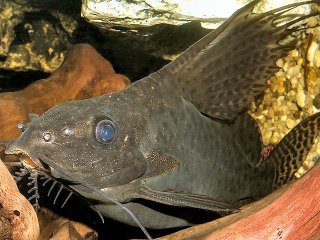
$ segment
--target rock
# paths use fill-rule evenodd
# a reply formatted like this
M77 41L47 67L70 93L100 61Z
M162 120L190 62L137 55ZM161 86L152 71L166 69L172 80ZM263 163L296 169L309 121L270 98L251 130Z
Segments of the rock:
M313 66L315 59L317 50L319 49L319 45L318 43L313 41L310 45L310 46L307 53L307 59L310 63L311 66Z
M301 108L305 107L306 96L304 92L305 91L299 90L298 90L296 98L297 102L297 103Z
M66 49L75 44L85 42L91 45L110 60L117 71L123 73L133 81L140 79L160 68L174 58L192 44L210 31L202 28L199 22L193 22L180 26L176 26L164 24L154 26L133 31L125 28L111 29L98 29L93 25L85 21L80 15L81 1L73 0L64 1L57 5L55 0L40 1L16 0L9 1L5 0L0 0L0 92L6 91L19 90L27 86L32 80L45 78L59 66L64 58ZM174 38L174 44L171 43Z
M109 28L115 26L120 26L130 28L137 28L156 25L166 23L164 24L180 25L192 21L197 21L201 22L203 26L211 29L216 28L227 18L234 12L248 2L243 0L238 1L234 0L227 0L222 3L224 4L211 2L204 0L169 0L165 1L159 0L134 1L118 0L83 0L81 10L82 16L86 18L89 22L94 24L103 29ZM292 3L293 1L282 1L281 4L277 4L271 1L261 4L255 8L258 11L264 11L284 5L288 2Z
M41 114L53 106L68 100L83 99L101 95L105 93L122 89L129 85L130 81L124 75L116 74L111 64L106 60L92 47L86 44L79 44L69 49L64 62L49 78L37 81L21 91L2 93L0 95L0 140L13 140L20 134L20 130L16 128L19 123L27 123L29 120L29 114Z
M109 28L115 26L119 26L133 28L151 26L163 23L175 25L180 25L188 22L192 20L197 20L216 27L220 24L239 7L235 1L228 1L228 4L209 4L204 0L193 1L195 0L187 1L174 0L164 1L128 1L106 0L102 1L98 0L84 0L82 3L81 13L88 21L102 28Z
M17 71L36 70L41 70L47 72L51 72L59 66L63 59L63 54L67 47L71 45L69 39L68 32L63 28L62 24L57 24L58 20L54 13L37 7L29 1L21 0L16 0L10 1L0 0L1 10L0 9L1 26L0 37L1 41L0 48L0 55L1 59L0 64L0 69L9 69ZM77 25L76 20L68 18L69 25Z
M39 235L39 226L37 217L35 212L32 206L28 201L19 191L14 180L4 164L0 159L0 239L21 240L37 240Z
M243 207L240 212L230 215L212 222L189 228L158 239L161 240L187 240L195 239L199 240L204 239L216 240L221 239L227 240L240 239L317 239L320 235L320 190L319 186L320 178L320 165L318 164L304 176L300 179L281 188L264 198L258 201Z

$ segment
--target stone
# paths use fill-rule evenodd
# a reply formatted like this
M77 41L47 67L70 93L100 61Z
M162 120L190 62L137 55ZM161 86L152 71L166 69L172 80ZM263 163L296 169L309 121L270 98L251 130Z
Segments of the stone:
M192 21L197 21L201 22L202 26L211 29L217 28L220 24L234 12L241 7L245 5L248 1L242 0L225 0L223 4L213 2L209 0L169 0L165 1L159 0L133 1L119 0L83 0L82 3L81 13L83 17L103 30L111 27L118 26L129 28L135 28L148 27L160 24L180 25ZM266 11L284 5L289 2L291 3L294 1L282 1L280 4L275 1L265 1L257 6L255 9L256 12Z

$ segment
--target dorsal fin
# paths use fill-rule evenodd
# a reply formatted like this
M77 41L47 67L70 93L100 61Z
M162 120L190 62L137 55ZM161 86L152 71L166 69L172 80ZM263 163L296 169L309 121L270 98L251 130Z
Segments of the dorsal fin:
M303 20L313 15L301 16L281 26L275 26L274 22L282 19L287 11L302 5L310 4L312 1L291 4L271 11L259 14L252 13L253 8L261 0L255 0L236 12L216 30L210 33L197 42L171 63L159 70L159 73L163 76L168 75L168 79L180 87L184 98L193 103L201 112L218 119L233 121L256 96L262 94L266 86L266 80L278 69L275 64L275 61L286 54L286 52L294 46L293 42L280 45L280 41L284 40L294 32L301 28L292 26L296 24L302 26Z

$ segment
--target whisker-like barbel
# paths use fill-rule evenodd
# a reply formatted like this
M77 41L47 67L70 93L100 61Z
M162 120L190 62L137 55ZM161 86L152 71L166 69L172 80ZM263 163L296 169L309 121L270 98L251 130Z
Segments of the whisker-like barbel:
M91 190L92 192L93 193L115 204L120 207L126 212L127 212L137 225L143 232L148 239L151 240L153 239L148 232L140 222L136 216L127 208L122 204L116 200L111 196L89 184L85 181L81 180L81 179L76 177L71 173L63 169L56 164L49 158L46 155L42 154L43 155L39 155L39 159L46 162L48 164L56 170L66 176L73 176L72 180L76 183L80 184Z
M308 6L318 1L309 1L291 4L263 13L253 13L253 8L261 1L255 0L237 11L218 28L207 35L190 47L175 60L156 72L135 82L123 90L84 100L66 102L52 108L31 123L18 139L8 147L7 154L23 153L31 158L38 170L46 172L52 176L53 182L49 193L59 179L83 197L94 200L94 205L104 216L131 225L137 225L143 230L147 237L151 238L144 228L165 229L192 225L197 220L189 218L196 215L195 211L209 211L223 213L236 209L244 204L242 199L253 201L261 198L292 179L297 169L302 163L319 133L320 113L310 116L290 131L263 161L261 136L256 122L245 111L249 103L266 90L266 82L278 69L275 62L296 45L298 32L308 27L307 20L319 13L307 13L292 19L286 18L294 8ZM289 21L276 25L285 18ZM168 211L169 206L176 211Z
M67 197L61 206L61 208L64 208L65 205L72 195L73 193L74 192L70 191Z
M50 195L54 187L57 183L58 182L53 180L53 182L47 194L47 196L51 196Z

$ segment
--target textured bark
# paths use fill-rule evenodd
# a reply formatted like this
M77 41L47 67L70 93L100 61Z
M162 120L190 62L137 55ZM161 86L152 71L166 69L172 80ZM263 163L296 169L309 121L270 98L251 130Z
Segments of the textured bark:
M42 240L47 239L56 240L65 239L63 240L73 239L71 240L79 239L94 240L98 239L98 235L95 231L81 223L73 221L57 215L50 211L46 209L42 209L38 215L41 232L38 240Z
M160 240L177 240L198 239L215 240L222 239L226 240L230 239L286 239L314 240L319 239L320 235L320 166L319 164L299 180L285 186L259 201L246 206L240 212L217 220L212 222L192 227L187 229L159 239Z
M37 217L35 212L33 208L29 202L20 193L16 185L14 180L9 172L6 167L0 159L0 239L21 240L36 240L39 235L39 226Z

